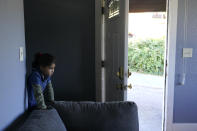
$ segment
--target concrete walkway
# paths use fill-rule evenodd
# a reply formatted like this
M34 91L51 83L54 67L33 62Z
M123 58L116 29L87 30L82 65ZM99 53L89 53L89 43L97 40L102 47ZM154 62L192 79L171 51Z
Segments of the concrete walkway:
M145 74L133 72L129 79L128 80L129 83L132 83L132 85L139 86L151 87L158 88L163 88L164 82L164 77L162 76L160 76Z
M139 123L140 127L140 131L162 131L162 119L163 103L164 83L164 77L158 76L149 75L137 73L133 73L131 77L130 77L128 81L129 85L131 82L133 86L133 89L130 90L129 88L128 93L128 101L133 101L138 105Z

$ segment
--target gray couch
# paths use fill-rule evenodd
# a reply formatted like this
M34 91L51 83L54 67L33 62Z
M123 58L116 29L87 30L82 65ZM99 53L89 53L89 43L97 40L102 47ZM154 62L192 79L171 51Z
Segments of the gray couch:
M33 110L23 124L19 129L19 131L139 131L137 107L135 103L131 102L108 102L104 103L98 102L71 102L61 101L57 101L52 104L53 108L46 110Z

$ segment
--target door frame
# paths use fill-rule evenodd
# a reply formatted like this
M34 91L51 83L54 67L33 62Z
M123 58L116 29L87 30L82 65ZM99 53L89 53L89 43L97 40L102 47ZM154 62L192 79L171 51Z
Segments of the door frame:
M95 81L96 93L95 91L96 97L96 101L103 101L102 98L103 94L102 93L102 67L101 63L102 59L101 54L102 48L101 50L102 42L102 24L103 26L102 21L102 14L101 10L102 4L102 0L95 0Z
M167 54L166 59L167 57L166 70L165 86L164 99L164 109L163 130L166 131L174 131L173 126L173 114L174 100L174 96L175 78L175 71L176 53L177 35L177 26L178 8L178 0L167 0L167 11L168 15L167 30L167 45L166 43L167 49Z
M101 62L105 60L104 51L105 50L104 47L105 47L104 44L104 16L102 12L102 7L104 7L104 5L103 0L95 0L95 84L96 90L95 95L96 93L96 101L100 102L104 102L105 100L105 71L103 67L102 66L103 63Z

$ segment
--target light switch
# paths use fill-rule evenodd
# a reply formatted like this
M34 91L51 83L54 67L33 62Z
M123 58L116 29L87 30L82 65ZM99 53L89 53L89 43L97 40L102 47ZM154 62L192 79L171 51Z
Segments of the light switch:
M23 47L20 47L19 50L19 56L20 62L23 62L24 60L24 51Z
M192 57L193 49L194 48L183 48L183 58L190 57Z

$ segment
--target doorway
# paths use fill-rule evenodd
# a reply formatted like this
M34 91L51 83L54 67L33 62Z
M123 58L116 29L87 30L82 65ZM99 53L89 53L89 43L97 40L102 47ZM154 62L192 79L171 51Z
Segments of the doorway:
M166 76L165 83L165 95L163 100L164 100L165 104L163 104L163 113L162 118L163 130L172 130L174 125L173 122L173 113L174 87L175 77L174 79L175 73L175 64L176 42L177 26L178 4L178 0L174 0L170 1L166 0L161 0L165 2L162 4L164 8L158 8L159 10L161 9L167 11L168 20L167 25L168 29L167 33L167 37L165 53L165 57L169 61L165 61L164 65L166 65L164 70ZM104 44L105 45L106 44L104 40L105 40L105 33L104 29L106 24L105 25L105 20L104 18L105 14L101 14L101 10L99 9L104 7L101 1L97 0L95 5L100 8L95 8L96 14L95 20L96 30L96 51L95 53L97 57L96 58L96 91L97 101L100 101L105 102L107 97L106 92L106 88L109 88L105 85L106 81L105 76L105 72L107 71L105 67L107 65L106 61ZM133 5L134 9L132 10L131 8L131 11L138 11L137 8L139 7L143 8L146 6L134 6L134 4L136 3L132 4L127 3L126 5ZM148 9L143 11L146 11L151 9L149 8L153 9L154 8L148 6ZM127 72L125 69L125 76L127 76ZM124 36L128 36L128 33ZM158 4L154 4L156 5L155 8ZM124 44L128 44L128 41L127 43ZM147 2L149 1L144 1ZM106 10L105 8L104 11ZM156 10L151 10L154 11Z
M139 125L140 131L162 131L163 116L164 108L164 101L165 79L165 58L166 46L167 24L167 16L166 12L148 12L144 13L129 13L129 22L128 45L128 67L132 74L128 79L128 85L132 84L132 89L127 89L127 101L134 101L138 105Z

